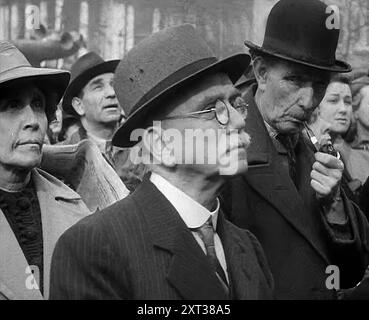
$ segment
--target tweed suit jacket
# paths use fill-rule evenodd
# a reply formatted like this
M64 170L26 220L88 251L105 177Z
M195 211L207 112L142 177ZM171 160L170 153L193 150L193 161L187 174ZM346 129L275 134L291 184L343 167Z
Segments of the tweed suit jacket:
M298 180L297 189L289 176L288 167L282 165L284 156L276 149L268 133L254 99L255 86L251 86L244 98L249 105L249 112L246 121L246 131L251 135L251 144L248 151L249 170L243 175L234 179L222 192L222 203L224 211L230 221L242 228L246 228L253 232L261 243L270 264L275 283L276 299L333 299L337 297L335 290L328 290L325 283L330 274L325 272L328 265L337 265L340 270L340 288L354 287L361 279L368 264L368 222L357 206L350 202L341 189L344 206L353 238L343 239L327 222L316 198L315 191L310 187L312 165L315 161L314 154L301 137L296 148Z
M65 233L58 242L53 256L51 276L51 299L227 299L219 281L211 270L209 261L175 209L159 190L146 177L142 184L131 195L102 211L94 214L91 218L85 219ZM260 245L254 236L247 231L241 230L225 220L220 213L218 224L218 230L224 249L228 268L232 298L237 299L272 299L273 280Z
M42 220L43 238L44 268L44 298L38 289L34 287L31 289L27 288L27 282L30 278L30 274L26 272L28 265L26 258L19 243L2 210L0 210L0 300L4 299L17 300L41 300L49 297L49 282L51 258L56 243L61 234L71 226L90 213L80 196L61 182L49 174L38 169L32 170L32 180L35 186L40 207Z

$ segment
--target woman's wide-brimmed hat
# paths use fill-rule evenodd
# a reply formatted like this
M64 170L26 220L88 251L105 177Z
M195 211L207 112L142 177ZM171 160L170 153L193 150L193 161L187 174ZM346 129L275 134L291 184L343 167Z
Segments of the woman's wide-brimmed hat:
M264 41L261 47L249 41L245 41L246 46L255 51L322 70L337 72L351 72L351 66L347 63L336 59L336 52L340 31L338 24L337 26L338 17L334 17L334 11L329 9L327 5L318 0L280 0L272 9L268 17L267 22Z
M69 114L75 116L79 117L72 105L72 101L73 97L78 96L81 91L88 82L93 78L101 74L108 73L114 73L117 66L120 60L116 60L104 61L97 53L93 52L89 52L78 59L73 65L71 71L71 80L69 85L64 95L62 107L65 112Z
M250 56L244 53L235 55L220 61L216 57L204 40L198 34L193 26L188 24L168 28L154 34L143 40L130 50L118 65L115 74L114 87L119 102L128 117L113 137L113 144L120 147L131 147L138 142L131 139L131 133L136 129L144 129L152 120L152 115L157 112L159 107L165 107L163 100L176 90L189 83L193 82L199 77L208 73L222 72L228 75L233 84L237 81L250 63Z
M57 105L61 99L69 82L70 76L69 72L55 69L39 68L33 67L21 52L11 43L7 41L0 41L0 89L4 89L5 86L11 85L21 80L30 80L44 93L46 101L46 111L54 111Z

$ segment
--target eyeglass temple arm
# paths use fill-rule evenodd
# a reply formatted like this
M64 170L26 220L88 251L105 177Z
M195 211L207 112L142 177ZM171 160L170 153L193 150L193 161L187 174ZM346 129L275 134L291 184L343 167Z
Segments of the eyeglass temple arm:
M215 111L215 108L213 108L211 109L205 110L193 112L187 114L181 115L177 115L166 117L164 118L167 119L180 119L184 117L190 117L196 115L207 113L214 111Z

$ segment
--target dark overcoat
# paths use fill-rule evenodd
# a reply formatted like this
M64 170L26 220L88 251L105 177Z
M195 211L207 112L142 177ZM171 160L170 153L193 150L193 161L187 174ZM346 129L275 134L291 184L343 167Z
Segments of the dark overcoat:
M247 173L233 180L230 185L226 185L222 194L222 203L224 211L230 221L240 227L249 229L260 241L268 259L275 282L276 299L331 299L336 297L336 290L328 290L326 286L327 277L326 268L330 265L337 265L340 270L340 287L353 287L361 280L368 262L368 222L359 209L342 193L345 210L348 216L352 237L345 240L340 233L339 226L333 226L327 223L320 204L317 200L315 192L310 185L310 176L315 155L300 136L296 150L298 179L297 189L289 176L286 155L275 147L254 100L255 84L244 96L250 108L246 122L246 131L251 135L251 144L248 150L249 169Z
M176 210L155 186L146 178L133 194L102 211L94 214L91 219L84 219L66 232L57 243L52 262L51 279L51 299L217 299L224 299L228 298L202 250ZM263 252L259 243L251 233L236 227L224 219L220 213L217 229L224 248L230 281L231 299L272 299L273 280Z

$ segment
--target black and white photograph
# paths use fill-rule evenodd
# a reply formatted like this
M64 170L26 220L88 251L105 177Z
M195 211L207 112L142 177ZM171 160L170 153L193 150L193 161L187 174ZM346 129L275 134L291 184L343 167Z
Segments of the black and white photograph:
M369 300L369 0L0 0L0 300L135 300L135 305L128 305L139 320L147 317L176 318L185 316L229 318L243 307L234 300Z

